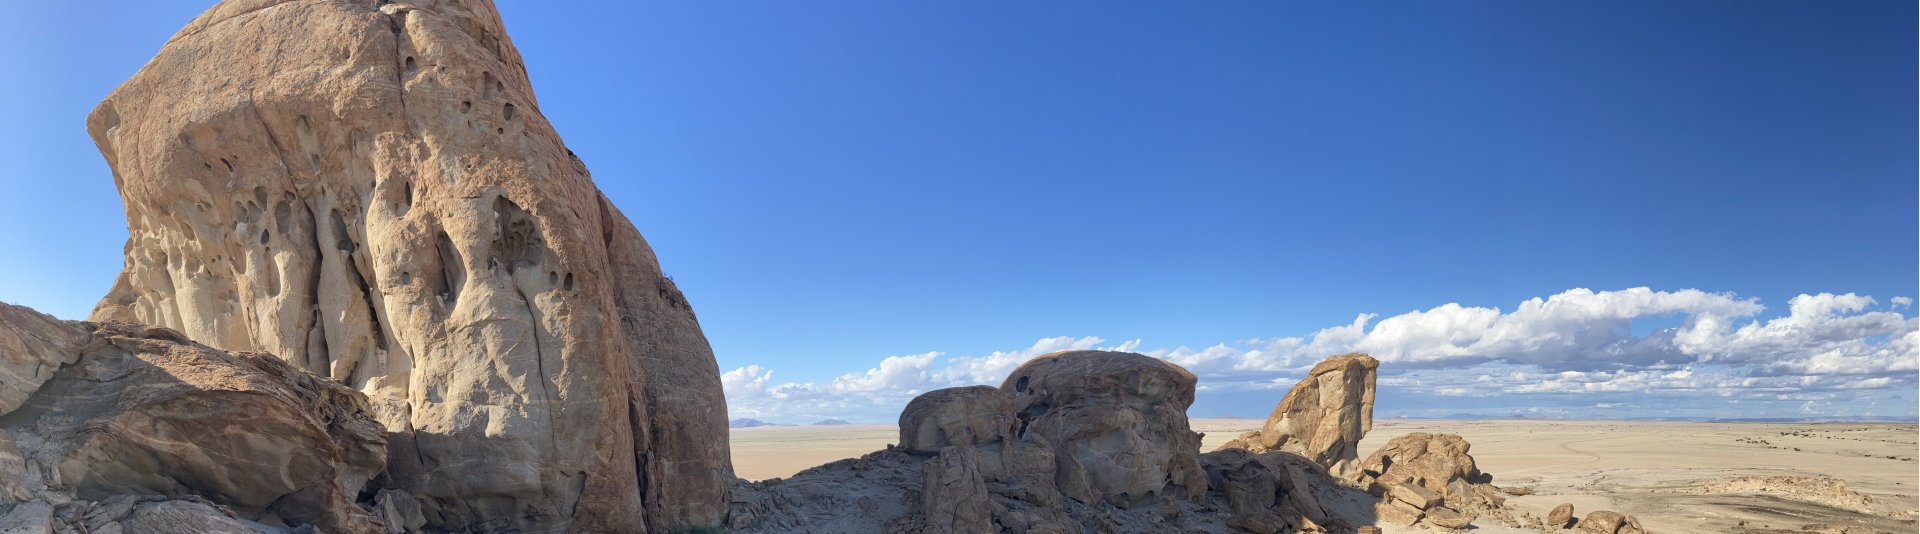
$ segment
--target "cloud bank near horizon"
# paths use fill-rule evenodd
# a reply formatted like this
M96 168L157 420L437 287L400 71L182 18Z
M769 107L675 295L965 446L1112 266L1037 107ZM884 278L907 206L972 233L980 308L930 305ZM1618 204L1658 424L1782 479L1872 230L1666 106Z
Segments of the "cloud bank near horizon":
M1920 370L1920 323L1902 313L1913 305L1911 297L1895 296L1884 302L1860 294L1803 294L1788 300L1786 314L1762 320L1767 308L1756 299L1696 290L1656 291L1641 287L1614 291L1570 290L1521 302L1510 311L1450 303L1391 316L1363 313L1347 324L1326 327L1303 336L1246 339L1199 348L1180 347L1143 350L1139 339L1112 344L1095 336L1043 338L1022 349L963 356L934 352L886 357L867 370L847 373L825 383L775 382L775 370L754 363L725 372L722 378L732 416L794 421L830 417L889 422L910 398L934 389L977 384L996 385L1019 364L1039 354L1072 349L1100 349L1138 352L1180 364L1200 377L1199 405L1231 405L1237 414L1261 415L1311 366L1326 357L1355 351L1381 359L1382 415L1523 414L1575 417L1668 415L1726 417L1913 415L1916 370ZM1635 330L1635 321L1671 324L1667 328ZM1418 406L1392 406L1395 399L1423 399ZM1256 400L1230 400L1279 389Z

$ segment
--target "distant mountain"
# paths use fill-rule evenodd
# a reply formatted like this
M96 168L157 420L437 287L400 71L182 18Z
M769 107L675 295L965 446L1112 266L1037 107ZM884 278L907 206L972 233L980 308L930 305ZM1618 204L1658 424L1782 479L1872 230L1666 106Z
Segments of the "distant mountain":
M847 421L839 419L826 419L824 420L813 423L813 425L820 426L827 426L848 425L853 424Z
M770 426L778 426L778 425L748 418L732 419L729 423L729 428L748 428Z

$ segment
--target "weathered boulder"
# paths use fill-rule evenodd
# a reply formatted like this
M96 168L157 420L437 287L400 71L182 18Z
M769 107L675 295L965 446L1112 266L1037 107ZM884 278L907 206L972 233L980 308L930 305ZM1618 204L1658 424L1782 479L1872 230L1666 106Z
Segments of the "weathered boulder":
M1389 496L1424 510L1436 507L1443 501L1443 496L1416 484L1406 483L1394 483L1387 486Z
M1375 519L1384 523L1407 526L1412 525L1425 517L1425 511L1398 499L1389 499L1377 502L1373 507Z
M9 438L0 459L18 454L23 464L17 489L93 501L129 495L161 495L173 498L204 496L250 517L274 516L292 523L309 523L331 532L373 532L378 522L353 504L354 495L384 466L386 433L369 412L365 397L349 388L299 370L273 356L255 353L228 353L193 343L169 329L121 323L63 325L85 340L73 363L55 373L20 407L0 417L0 434ZM174 508L159 508L155 518L175 514Z
M970 446L950 446L940 451L936 457L925 462L923 474L922 505L925 527L922 532L926 534L966 534L998 531L992 520L993 504L989 496L981 470L978 453Z
M5 414L17 408L63 365L70 363L78 356L80 346L87 338L86 333L62 321L28 308L0 303L0 414Z
M998 442L1011 435L1014 423L1011 397L997 388L986 386L971 386L934 390L921 395L909 402L899 417L899 442L901 447L913 452L936 453L947 446L971 446Z
M1622 526L1627 524L1626 517L1616 512L1604 510L1591 512L1579 521L1575 528L1581 533L1604 534L1615 534Z
M1223 495L1231 513L1229 524L1244 530L1259 532L1293 531L1309 524L1327 525L1340 521L1318 500L1314 487L1332 488L1337 485L1317 464L1291 453L1272 452L1256 454L1242 449L1227 449L1202 455L1200 460L1208 476L1208 490Z
M1426 515L1424 519L1428 524L1451 529L1467 529L1476 518L1477 514L1465 513L1444 507L1435 507L1425 510Z
M193 20L90 114L87 127L114 174L129 220L124 269L91 318L160 324L221 350L271 352L299 367L366 392L391 438L391 458L381 486L409 491L433 528L460 531L637 531L720 525L732 477L718 368L685 297L663 273L645 240L605 197L540 112L523 65L491 0L360 1L225 0Z
M1468 451L1471 445L1457 435L1413 433L1390 440L1360 464L1361 470L1357 475L1361 481L1375 481L1388 486L1399 485L1421 489L1423 494L1436 494L1441 497L1440 502L1455 510L1468 511L1500 508L1505 501L1490 484L1492 476L1479 471Z
M1000 388L1012 396L1019 434L1037 434L1054 446L1060 467L1057 477L1062 492L1084 503L1107 502L1122 507L1157 499L1203 500L1206 488L1206 475L1196 460L1200 435L1191 431L1185 411L1193 403L1196 377L1175 364L1138 354L1077 349L1035 357L1012 372Z
M1551 510L1548 515L1545 522L1546 527L1553 529L1564 529L1571 528L1575 519L1575 511L1572 503L1562 503Z
M1276 450L1294 453L1316 461L1338 477L1350 473L1357 458L1357 444L1371 428L1378 361L1364 354L1348 354L1330 358L1318 364L1284 396L1260 430L1247 433L1225 444L1221 448L1241 448L1257 452Z

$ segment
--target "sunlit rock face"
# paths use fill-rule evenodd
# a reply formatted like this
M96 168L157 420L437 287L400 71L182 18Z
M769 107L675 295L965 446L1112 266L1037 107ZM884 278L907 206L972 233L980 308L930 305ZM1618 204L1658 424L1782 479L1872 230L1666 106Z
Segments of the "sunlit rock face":
M1061 466L1056 478L1061 492L1084 503L1106 502L1124 506L1166 498L1202 500L1207 488L1206 475L1196 459L1200 435L1191 431L1185 411L1193 401L1197 378L1185 369L1165 361L1134 353L1081 350L1052 353L1029 360L1010 374L1000 388L1012 396L1019 434L1040 436L1054 447Z
M1378 360L1363 354L1348 354L1329 358L1319 363L1283 397L1260 430L1247 433L1223 445L1220 449L1245 449L1255 452L1284 451L1310 459L1337 475L1352 474L1356 468L1358 443L1371 428Z
M87 123L120 188L130 229L123 272L91 317L162 325L221 349L264 351L365 392L390 435L390 467L374 484L416 496L430 528L455 530L628 531L721 523L731 477L723 396L716 365L686 299L666 277L640 233L597 190L587 172L541 115L519 56L488 0L227 0L198 16L92 113Z

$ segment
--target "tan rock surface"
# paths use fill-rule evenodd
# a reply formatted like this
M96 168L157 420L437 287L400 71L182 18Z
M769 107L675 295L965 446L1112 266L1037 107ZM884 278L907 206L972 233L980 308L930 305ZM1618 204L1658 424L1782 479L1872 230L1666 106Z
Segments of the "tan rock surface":
M265 351L367 393L393 438L385 485L412 493L432 526L453 530L608 531L720 524L730 480L724 400L715 363L685 298L662 273L647 243L605 198L541 114L519 56L489 0L422 0L414 3L226 0L192 21L93 112L87 127L114 172L130 227L124 269L92 318L161 324L220 349Z
M1139 354L1085 350L1060 352L1036 357L1014 370L999 388L1012 395L1020 434L1037 434L1054 446L1060 462L1060 490L1077 499L1109 502L1122 506L1157 498L1201 500L1206 491L1206 475L1196 460L1200 436L1190 430L1185 411L1193 401L1196 378L1186 370L1164 361ZM1083 476L1087 489L1082 495L1075 491Z
M1015 423L1010 395L988 385L940 389L922 394L908 403L899 417L899 445L909 451L935 453L948 446L971 446L998 442L1010 436Z
M372 518L353 505L353 497L383 466L386 457L385 434L359 393L333 382L300 371L273 356L255 353L227 353L191 343L172 330L120 323L99 324L90 334L79 325L63 325L89 338L75 362L54 375L21 407L0 417L0 430L17 442L24 458L27 487L67 493L78 499L101 500L118 495L205 496L251 516L275 516L346 533L372 529Z
M924 464L921 498L925 523L924 534L962 534L998 531L992 520L993 504L988 494L977 451L970 446L949 446Z
M1546 526L1553 529L1565 529L1571 527L1575 519L1575 511L1574 506L1570 503L1564 503L1557 506L1550 511L1545 522Z
M1421 500L1439 496L1438 501L1460 511L1499 508L1505 502L1495 489L1487 486L1492 477L1480 471L1468 451L1471 445L1457 435L1416 433L1395 438L1382 446L1360 464L1362 476L1375 478L1397 490L1418 491Z
M1589 513L1576 524L1575 529L1584 534L1615 534L1626 522L1625 516L1613 511L1602 510Z
M1371 428L1378 361L1364 354L1348 354L1330 358L1318 364L1284 396L1260 430L1248 433L1225 444L1222 448L1242 448L1257 452L1276 450L1298 454L1320 463L1337 476L1350 473L1357 458L1357 445Z
M85 333L55 318L24 307L0 303L0 414L8 413L18 407L63 365L70 363L78 356L80 345L87 337Z

